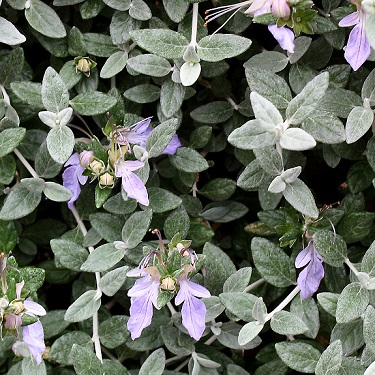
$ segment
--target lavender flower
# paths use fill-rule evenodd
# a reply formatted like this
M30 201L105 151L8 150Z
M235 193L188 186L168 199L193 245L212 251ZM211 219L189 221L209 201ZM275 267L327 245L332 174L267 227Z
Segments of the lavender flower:
M366 35L365 30L365 20L366 16L364 12L360 6L357 2L353 2L357 8L356 12L352 13L345 17L339 22L339 26L344 27L354 26L350 33L344 56L347 61L355 71L359 69L369 56L371 52L370 44Z
M46 348L44 341L44 334L42 325L40 321L34 323L26 326L22 329L23 340L27 345L31 353L39 365L42 361L42 355Z
M150 117L142 120L130 127L126 127L116 131L116 142L121 145L133 144L137 144L143 148L145 148L147 139L153 129L150 124L152 118ZM177 148L181 146L181 143L177 135L175 134L170 142L167 146L162 153L172 155L176 152Z
M121 158L116 161L115 166L115 173L116 177L122 177L122 186L125 191L130 198L134 198L141 204L148 206L149 202L147 190L143 183L137 175L132 172L143 167L144 163L137 161L124 160Z
M299 253L295 261L295 265L298 269L307 265L305 269L300 272L297 282L301 290L301 294L302 300L311 297L317 290L319 286L320 282L324 276L324 268L322 263L323 259L314 246L313 241L310 241L306 247Z
M80 194L81 190L80 185L84 185L87 181L88 177L83 175L85 168L81 166L80 162L80 158L78 153L74 153L67 161L63 166L69 166L64 172L62 176L63 180L63 186L70 190L72 194L71 198L68 202L69 209L72 209L74 203L78 198Z
M205 328L205 322L206 308L204 303L196 297L210 297L210 292L206 288L187 279L187 274L184 274L178 281L180 289L175 299L176 306L177 305L183 304L181 311L182 317L182 323L189 333L197 342L201 337Z
M139 268L128 272L127 276L143 276L137 280L132 288L128 292L128 296L131 297L130 317L127 325L128 329L131 333L131 337L133 340L141 336L142 330L151 324L153 313L153 304L158 310L157 300L160 283L160 275L156 268L157 267L149 267L144 270L140 269Z

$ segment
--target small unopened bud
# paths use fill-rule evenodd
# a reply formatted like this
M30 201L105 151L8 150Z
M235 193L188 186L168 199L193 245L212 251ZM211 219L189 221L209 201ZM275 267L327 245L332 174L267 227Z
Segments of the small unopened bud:
M161 283L161 289L168 291L174 291L175 289L175 281L170 277L166 277L168 278L163 279Z
M89 164L93 162L94 158L94 152L92 151L84 150L79 154L79 158L81 166L85 168L87 168Z
M185 249L185 247L182 243L178 243L176 246L179 251L183 251L181 250ZM185 256L184 254L183 256Z
M99 185L101 188L108 187L112 188L114 185L114 176L107 172L100 176L99 181Z
M0 297L0 309L5 309L9 304L9 302L7 298L2 297L1 299Z
M17 315L12 313L10 314L6 314L5 317L5 325L4 323L5 328L12 330L16 329L21 326L22 322L22 318L21 315Z
M104 167L103 163L96 160L93 160L89 165L90 168L94 174L100 174L102 171Z
M12 307L13 305L13 312L16 314L20 314L25 308L23 302L19 301L16 301L11 304Z
M76 63L76 71L77 73L80 72L84 73L87 77L90 76L90 70L96 66L96 62L92 60L88 57L83 57L79 56L74 59L75 65Z
M375 0L363 0L361 3L361 7L365 13L370 14L375 14Z
M274 0L272 4L272 12L275 17L281 18L285 20L289 18L291 12L290 7L287 1L288 0Z

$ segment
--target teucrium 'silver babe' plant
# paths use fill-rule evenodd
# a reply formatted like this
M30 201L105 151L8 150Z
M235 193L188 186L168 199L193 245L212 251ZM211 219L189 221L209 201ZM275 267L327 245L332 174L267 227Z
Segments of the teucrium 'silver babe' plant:
M375 1L240 0L0 0L0 374L16 375L133 374L148 375L297 374L372 375L375 367L375 312L374 308L375 272L374 188L375 184Z

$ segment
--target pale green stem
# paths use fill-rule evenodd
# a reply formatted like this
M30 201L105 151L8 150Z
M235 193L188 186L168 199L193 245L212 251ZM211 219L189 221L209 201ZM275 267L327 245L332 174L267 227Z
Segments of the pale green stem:
M265 281L266 280L262 278L258 280L248 286L244 289L244 292L248 292L252 290L257 288L258 286L262 285Z
M226 99L230 105L231 105L234 110L238 110L238 105L229 97L226 98Z
M29 163L17 149L14 149L13 151L16 155L18 158L26 168L32 176L32 177L37 178L39 178L39 176L33 168Z
M265 323L266 322L272 319L273 316L278 312L282 311L294 298L300 291L300 287L297 285L289 295L276 307L273 311L266 315L265 319Z
M347 258L346 258L344 262L347 264L350 269L354 274L356 277L359 273L359 272L351 261Z
M199 3L193 3L192 23L191 40L190 45L194 46L194 48L197 44L197 35L198 17L198 7Z
M96 311L93 316L93 334L92 339L94 343L95 351L96 355L101 362L102 362L102 353L99 336L99 332L98 331L99 327L98 312ZM87 230L84 223L83 223L77 210L73 204L72 210L71 211L76 220L77 224L81 231L84 237L87 233ZM97 286L97 290L101 291L100 290L99 284L100 280L100 274L99 272L95 272L96 282ZM94 247L89 246L88 249L90 253L94 250Z
M189 363L190 359L190 357L188 358L177 367L176 368L175 370L176 372L181 370L183 368Z
M185 355L181 355L179 356L175 356L170 358L165 361L165 365L167 366L169 364L184 358L186 357Z
M169 309L172 316L176 314L177 312L174 308L172 304L170 303L172 302L168 302L167 305L168 309Z

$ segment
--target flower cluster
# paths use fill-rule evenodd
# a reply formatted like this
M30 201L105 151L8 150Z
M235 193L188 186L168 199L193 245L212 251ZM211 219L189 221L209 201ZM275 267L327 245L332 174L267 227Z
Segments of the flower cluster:
M128 295L131 299L130 318L127 325L133 340L141 336L142 330L151 324L153 313L153 306L157 309L161 308L171 300L176 293L175 304L179 305L183 304L181 309L182 323L191 337L198 341L201 337L205 328L205 320L206 308L204 303L198 298L210 296L210 292L202 286L190 280L190 274L196 270L196 263L198 258L193 250L189 248L189 241L182 241L178 242L173 238L167 249L160 243L159 249L151 252L143 259L139 267L128 272L127 276L141 276L135 283L133 287L128 291Z
M17 339L12 347L13 351L16 355L28 356L30 352L39 365L42 361L42 355L46 348L44 341L44 333L42 325L37 316L42 316L46 314L45 309L39 304L33 301L29 298L25 299L21 297L22 289L25 285L24 280L15 284L15 295L13 295L12 288L8 288L6 280L6 271L11 267L7 264L9 256L0 255L0 266L2 285L2 295L0 299L0 331L2 339L8 333L15 336ZM26 344L28 351L25 353L18 349ZM19 334L21 329L22 335Z
M65 164L66 168L62 176L63 180L63 185L71 191L72 196L68 203L69 209L72 209L74 203L79 197L81 190L81 185L85 184L90 176L92 181L97 179L100 188L113 188L117 177L122 179L122 187L129 198L133 198L142 205L148 206L149 202L147 190L143 182L134 172L139 170L145 165L144 161L134 160L127 160L130 155L134 154L131 145L137 145L145 149L147 139L152 130L150 123L152 118L147 118L129 127L111 127L111 131L107 131L107 125L104 131L108 137L110 144L105 151L103 145L98 146L104 149L99 158L91 149L82 151L80 154L75 153L69 158ZM181 145L177 135L175 135L162 154L174 154Z

